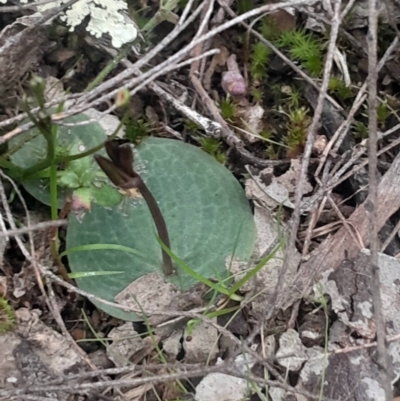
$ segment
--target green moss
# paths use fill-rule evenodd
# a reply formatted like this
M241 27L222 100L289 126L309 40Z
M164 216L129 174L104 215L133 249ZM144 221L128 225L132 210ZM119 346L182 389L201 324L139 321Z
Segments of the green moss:
M219 105L220 111L221 111L221 115L225 120L229 121L233 119L236 113L236 107L232 100L230 98L226 98L221 101Z
M200 141L201 148L207 153L214 157L216 160L222 164L224 164L226 160L226 155L220 150L221 144L221 142L215 139L211 138L201 138Z
M286 126L287 133L284 137L284 143L289 149L291 153L296 153L303 145L306 139L307 131L311 121L308 115L308 109L304 107L301 107L290 111L288 115L289 120Z
M0 334L3 334L8 332L12 330L15 324L15 313L11 306L10 306L5 298L1 297L0 298Z
M250 57L250 73L253 80L260 81L264 79L267 75L267 65L270 53L270 49L263 44L262 42L257 42L251 46Z
M147 122L144 118L131 118L126 121L125 127L125 133L126 137L131 143L135 143L141 140L145 137L150 135L151 129L151 124Z
M328 86L328 90L332 93L336 94L343 100L353 97L353 94L351 88L346 86L341 78L340 78L336 76L332 76L330 79Z
M286 49L293 60L300 62L303 67L313 76L318 76L321 74L323 66L323 59L321 50L323 43L315 35L306 32L304 29L300 30L283 31L276 42L276 45L281 48Z

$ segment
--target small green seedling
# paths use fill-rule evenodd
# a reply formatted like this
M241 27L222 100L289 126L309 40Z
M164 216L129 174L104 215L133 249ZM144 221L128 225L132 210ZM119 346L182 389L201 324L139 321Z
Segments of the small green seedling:
M221 150L221 143L220 141L213 138L201 138L199 141L202 149L207 153L214 157L216 160L222 164L224 164L226 160L226 156Z
M336 94L340 97L341 100L345 100L354 96L352 92L351 87L346 86L342 79L336 76L332 76L330 79L328 87L329 91Z
M8 332L12 330L15 324L15 313L12 307L8 304L7 300L3 297L0 297L0 334L3 334Z
M321 50L323 43L311 33L307 33L305 29L301 30L291 30L282 32L276 43L277 46L287 50L292 58L296 61L299 61L303 67L307 69L311 75L316 77L321 74L323 65L323 58Z
M231 98L226 98L221 101L219 105L220 111L221 111L221 115L226 121L231 122L235 116L237 111L236 109L236 105L235 104Z
M266 45L261 42L257 42L251 46L250 57L250 68L249 68L252 80L258 82L264 80L267 75L267 65L270 53L269 49Z

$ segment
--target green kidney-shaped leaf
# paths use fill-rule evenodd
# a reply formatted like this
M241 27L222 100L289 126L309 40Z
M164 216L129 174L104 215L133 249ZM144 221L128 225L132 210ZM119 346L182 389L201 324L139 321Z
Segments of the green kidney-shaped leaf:
M243 190L231 173L213 158L198 148L175 140L155 138L146 138L135 150L135 169L140 174L158 202L167 224L171 242L171 250L192 269L206 278L223 278L227 276L226 260L230 255L243 260L249 259L253 249L255 237L255 227L251 211ZM108 249L70 253L69 258L70 267L73 273L100 271L124 271L123 275L95 276L76 279L81 289L110 301L133 281L146 274L156 271L161 272L162 260L160 245L157 241L155 226L144 200L127 200L127 204L121 204L107 209L94 204L80 223L74 215L70 215L67 238L67 249L88 244L118 244L135 249L139 254ZM184 291L196 283L195 279L176 267L177 276L170 279ZM96 305L110 314L126 320L139 320L136 315L98 303Z
M91 122L87 124L71 126L58 125L56 153L61 156L71 155L84 152L100 144L106 140L107 136L100 124L96 122ZM24 169L31 167L45 159L47 150L47 144L45 138L40 133L38 129L35 127L30 130L10 141L10 148L19 148L11 157L11 161L16 165ZM23 182L24 188L34 197L45 204L50 205L50 195L48 186L49 180L45 178L27 180ZM64 119L64 123L81 123L90 119L84 113ZM66 188L58 187L58 207L62 208L65 200ZM80 164L87 164L91 165L93 169L98 169L90 155L83 159L77 160L71 163ZM73 181L63 182L67 179L72 177L64 176L59 182L59 184L67 184Z

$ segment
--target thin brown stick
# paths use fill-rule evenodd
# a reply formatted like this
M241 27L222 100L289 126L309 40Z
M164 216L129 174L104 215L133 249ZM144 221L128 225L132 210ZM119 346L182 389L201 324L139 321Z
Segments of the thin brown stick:
M385 397L386 401L393 401L393 394L391 386L391 381L388 369L389 364L386 350L385 331L385 323L382 310L382 303L380 290L381 286L380 283L378 259L379 244L377 218L378 185L377 170L377 149L378 145L377 124L377 91L378 69L377 65L378 29L378 23L377 0L369 0L368 31L367 37L368 51L368 119L369 141L368 151L369 167L369 195L365 204L365 208L369 219L369 246L371 254L370 257L371 287L374 310L374 318L376 327L377 345L377 362L381 369L381 374L377 376L385 393Z
M67 220L57 220L53 221L41 222L36 224L21 228L18 228L14 230L10 230L0 231L0 238L17 236L29 233L33 231L37 231L46 230L49 228L54 227L59 227L67 225Z
M297 233L300 221L300 209L303 192L303 183L306 179L310 159L313 145L318 123L323 109L323 105L328 87L332 66L334 52L340 24L340 12L341 0L337 0L334 5L334 13L332 21L332 26L323 77L321 88L318 98L317 104L311 125L309 128L302 161L300 175L296 189L295 196L295 206L291 221L291 226L287 246L287 250L285 254L283 268L279 278L278 285L283 283L283 276L288 267L294 263L296 259L295 252Z

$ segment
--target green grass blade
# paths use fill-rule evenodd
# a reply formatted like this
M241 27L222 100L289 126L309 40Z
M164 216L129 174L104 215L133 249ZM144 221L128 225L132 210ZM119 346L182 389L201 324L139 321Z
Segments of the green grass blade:
M227 296L231 296L230 291L224 287L207 279L196 272L189 267L182 261L157 237L157 240L163 249L171 258L175 262L178 267L191 276L200 282L217 291Z
M115 244L85 244L87 245L82 245L70 248L66 250L60 254L60 258L69 254L75 253L77 252L97 250L115 250L130 253L146 258L146 255L143 254L136 250L132 248L121 245Z
M122 274L125 272L123 271L115 271L117 272L109 271L101 271L95 272L97 271L93 271L89 272L83 272L69 273L68 276L69 278L73 279L89 277L98 276L109 275Z
M246 274L243 278L238 281L230 288L229 292L229 296L230 296L238 290L243 285L254 276L257 272L261 270L267 262L275 256L276 252L280 249L283 244L283 239L280 240L280 241L274 249L265 257L261 259L259 263Z

